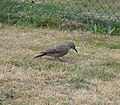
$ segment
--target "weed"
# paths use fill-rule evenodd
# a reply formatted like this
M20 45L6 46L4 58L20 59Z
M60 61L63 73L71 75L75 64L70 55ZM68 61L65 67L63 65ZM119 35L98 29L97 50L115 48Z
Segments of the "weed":
M80 66L76 65L75 68L75 70L72 75L69 81L70 84L75 88L82 88L89 89L89 86L88 86L90 83L84 79L86 79L84 72L84 71Z
M12 91L0 91L0 98L3 100L12 100L10 99L14 100L12 99L17 99L18 97L16 93Z

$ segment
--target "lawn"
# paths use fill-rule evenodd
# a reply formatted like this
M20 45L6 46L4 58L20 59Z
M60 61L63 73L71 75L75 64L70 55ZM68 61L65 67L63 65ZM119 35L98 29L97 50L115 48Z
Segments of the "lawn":
M89 32L73 31L61 31L53 29L44 29L40 28L36 29L32 28L16 27L5 26L0 28L0 105L119 105L120 101L120 36L112 36L96 34L93 34ZM77 49L79 53L77 54L73 49L65 56L61 58L65 61L61 62L50 57L46 57L35 59L32 57L36 55L41 51L43 51L49 47L53 46L57 44L65 44L72 40L76 43Z

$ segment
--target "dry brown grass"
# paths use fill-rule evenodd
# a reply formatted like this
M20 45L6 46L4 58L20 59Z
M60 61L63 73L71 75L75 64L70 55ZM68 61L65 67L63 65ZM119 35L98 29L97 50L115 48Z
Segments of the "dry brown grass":
M120 37L115 37L99 35L93 35L88 32L83 32L75 31L71 32L59 31L51 29L24 29L12 27L6 27L1 29L0 30L0 105L44 105L119 105L120 101L120 41ZM41 51L46 49L47 47L55 45L58 43L66 43L71 40L76 41L77 48L79 52L78 54L71 50L69 54L62 58L65 61L63 62L58 61L51 58L45 57L41 59L32 59L33 56L37 54Z

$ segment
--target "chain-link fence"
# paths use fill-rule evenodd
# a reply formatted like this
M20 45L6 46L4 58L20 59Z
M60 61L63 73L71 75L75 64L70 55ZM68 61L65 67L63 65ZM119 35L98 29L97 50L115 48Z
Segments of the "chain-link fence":
M46 12L50 12L55 15L60 15L60 14L64 16L65 18L68 17L73 19L76 18L94 18L106 20L119 21L120 21L120 0L41 0L40 3L49 4L56 6L57 9L57 7L61 8L57 14L53 12L55 8L51 9L50 7L50 11L46 11Z
M18 24L23 22L27 22L30 21L30 23L35 24L37 24L37 26L44 26L55 23L55 26L59 24L61 25L61 19L67 21L64 21L65 24L61 26L63 26L67 24L69 23L70 24L66 26L69 28L70 27L71 29L71 23L75 29L81 26L81 22L84 27L86 24L103 26L108 26L108 23L120 22L120 0L1 0L0 3L0 22L5 22L14 24ZM120 28L120 24L116 26L119 28ZM72 24L71 22L67 22L72 20Z

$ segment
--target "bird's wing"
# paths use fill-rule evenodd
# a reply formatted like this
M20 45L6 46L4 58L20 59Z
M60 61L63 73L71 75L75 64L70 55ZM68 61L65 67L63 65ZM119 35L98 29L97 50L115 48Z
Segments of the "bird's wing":
M52 53L50 54L54 53L58 53L63 52L69 49L64 45L60 45L52 48L50 48L45 52L48 53Z

